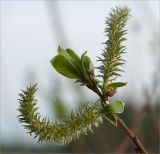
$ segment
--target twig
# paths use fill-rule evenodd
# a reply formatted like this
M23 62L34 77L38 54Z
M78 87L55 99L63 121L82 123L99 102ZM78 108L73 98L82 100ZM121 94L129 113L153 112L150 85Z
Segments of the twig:
M157 131L159 136L160 136L158 121L156 116L153 110L152 101L154 97L154 95L149 94L147 87L144 92L145 92L146 99L145 106L141 109L143 110L139 111L134 118L133 123L131 130L135 133L135 132L137 133L140 127L140 124L143 119L142 117L144 116L145 110L150 117L151 117L153 124L153 126L154 124ZM119 152L122 153L127 149L129 142L129 138L126 136L114 152L115 153ZM159 84L156 83L159 83L159 80L156 78L152 84L152 92L153 90L155 95L157 88Z
M143 119L144 114L144 110L137 112L135 116L131 127L131 131L135 133L137 133L140 127L140 125ZM119 145L115 151L113 152L115 153L119 152L120 153L124 153L128 146L129 142L129 138L126 136L123 140Z
M117 119L117 122L118 124L122 129L128 136L132 141L135 145L136 146L135 151L138 153L148 154L147 150L146 150L136 135L134 135L134 134L128 127L122 119L117 116L119 115L116 115ZM106 94L105 96L101 94L101 93L97 87L95 83L93 87L90 87L91 90L98 94L104 103L105 103L106 100L108 100L108 96Z
M133 134L133 133L127 126L122 119L117 116L117 120L118 124L128 136L133 142L136 146L137 151L140 151L138 152L148 154L148 152L147 151L139 140L137 136Z

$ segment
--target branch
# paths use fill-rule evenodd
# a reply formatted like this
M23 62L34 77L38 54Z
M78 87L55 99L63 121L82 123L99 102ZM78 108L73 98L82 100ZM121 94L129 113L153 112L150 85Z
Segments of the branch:
M148 152L147 151L139 140L137 136L133 134L133 133L127 126L123 120L117 116L116 115L117 119L118 125L121 127L124 132L125 132L135 145L136 146L136 150L135 148L136 152L145 153L143 154L148 154Z
M137 133L138 132L140 127L140 123L142 122L144 115L144 110L143 110L141 111L140 111L136 113L132 123L131 130L135 133ZM129 142L129 138L126 136L123 140L118 146L116 150L115 149L114 153L120 152L118 153L124 153L128 146Z
M141 153L148 154L148 153L147 151L139 140L137 136L134 135L134 134L128 127L122 119L117 116L119 115L116 115L118 125L119 125L124 132L125 132L135 145L136 147L135 149L138 154L138 152ZM106 100L108 100L108 96L106 95L105 97L102 95L101 95L101 99L105 104L105 100ZM98 95L99 96L100 96L99 92L100 94L100 92L98 88L95 89L97 90L93 89L91 90L94 91L98 91L98 93L96 92ZM104 97L105 99L104 101Z

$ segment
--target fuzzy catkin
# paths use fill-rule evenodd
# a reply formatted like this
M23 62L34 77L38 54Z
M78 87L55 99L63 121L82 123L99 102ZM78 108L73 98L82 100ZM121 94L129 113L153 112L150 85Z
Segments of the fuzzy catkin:
M64 144L68 143L74 139L79 138L80 134L87 134L88 130L92 131L92 126L98 126L101 122L102 124L102 119L99 113L99 105L95 104L94 105L88 104L83 107L80 108L79 111L72 111L70 115L59 121L52 122L49 118L41 118L40 114L37 111L36 102L37 102L34 96L35 93L37 89L35 84L29 86L26 90L22 90L22 93L19 94L21 98L19 100L20 104L19 109L20 115L18 116L21 123L25 123L24 127L27 129L30 134L34 134L34 138L38 137L38 139L40 142L44 141L49 142L53 142L56 144Z
M125 34L126 36L126 31L125 29L126 23L130 15L129 13L129 9L126 7L117 7L114 9L112 9L111 14L110 12L109 17L106 18L106 24L105 33L107 37L107 41L103 44L105 44L105 47L102 54L101 53L102 57L99 57L98 61L99 61L103 64L96 68L98 68L101 74L99 76L103 77L104 84L110 82L112 82L112 80L115 80L117 76L121 76L120 72L123 71L123 70L119 67L124 65L125 60L122 59L122 54L124 53L125 47L123 44L123 43L126 39Z

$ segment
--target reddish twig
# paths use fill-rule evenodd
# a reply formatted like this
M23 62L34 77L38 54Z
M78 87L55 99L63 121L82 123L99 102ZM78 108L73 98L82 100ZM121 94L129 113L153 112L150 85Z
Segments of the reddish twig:
M135 150L137 153L141 153L148 154L147 150L146 150L138 138L128 127L122 119L117 116L119 115L116 115L117 119L117 122L118 124L124 132L125 132L135 145L136 146ZM94 86L90 87L87 87L90 89L96 93L97 93L104 103L105 103L106 100L108 100L108 96L106 94L105 96L101 94L101 93L97 87L95 83Z
M133 134L133 133L127 126L122 119L117 116L117 120L118 124L122 129L128 136L133 142L136 146L136 150L140 153L144 153L147 154L148 152L147 151L139 140L137 136Z

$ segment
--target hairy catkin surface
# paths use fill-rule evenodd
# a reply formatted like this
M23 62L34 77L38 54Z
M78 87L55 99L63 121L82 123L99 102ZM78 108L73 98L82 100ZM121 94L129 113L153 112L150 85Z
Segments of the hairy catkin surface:
M122 59L122 54L126 53L125 52L125 47L122 43L126 40L126 36L125 36L127 32L125 28L126 24L127 21L130 15L129 12L130 12L128 8L126 7L117 7L114 9L112 9L111 14L110 12L109 17L106 18L106 24L105 33L107 37L107 41L103 44L105 44L105 48L104 49L101 57L99 57L98 61L101 61L102 65L98 67L99 70L101 74L100 76L103 77L104 82L106 82L111 81L116 79L116 77L121 76L120 72L123 71L123 70L119 67L124 65L125 60Z
M79 138L80 134L86 134L88 130L92 131L92 126L94 125L96 126L102 123L102 119L100 116L99 112L99 108L100 106L98 104L92 105L87 104L87 105L79 109L79 111L72 111L70 115L59 121L52 122L49 118L41 118L40 114L37 111L36 102L37 102L34 95L37 89L35 84L33 84L26 88L26 90L22 90L22 93L19 94L20 98L19 100L20 104L19 109L20 114L18 117L20 122L25 124L23 126L26 128L31 135L34 134L34 138L38 137L38 141L42 142L43 141L49 142L53 142L56 144L64 144L68 143L74 139Z

